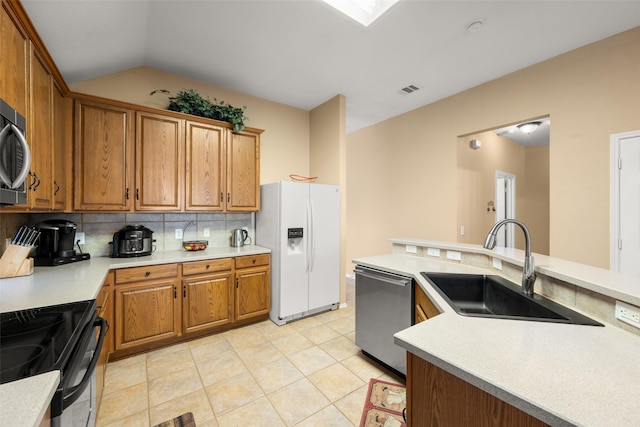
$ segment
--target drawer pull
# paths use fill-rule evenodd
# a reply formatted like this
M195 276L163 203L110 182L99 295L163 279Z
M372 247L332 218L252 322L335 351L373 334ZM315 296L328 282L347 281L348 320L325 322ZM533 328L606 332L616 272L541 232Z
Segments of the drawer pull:
M146 271L145 273L145 277L149 277L151 274L151 272L150 271Z
M252 261L253 264L255 264L257 260L254 258Z
M206 266L207 271L209 269L210 267L210 266L208 263Z

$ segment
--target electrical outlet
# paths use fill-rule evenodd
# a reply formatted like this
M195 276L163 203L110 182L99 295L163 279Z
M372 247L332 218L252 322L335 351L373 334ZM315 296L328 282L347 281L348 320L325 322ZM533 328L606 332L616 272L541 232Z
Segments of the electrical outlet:
M210 229L207 227L203 229L203 236L206 237L210 237Z
M502 270L502 260L497 258L493 258L493 259L492 263L494 268L498 270Z
M417 252L417 247L414 245L406 245L406 247L405 249L407 253L411 253L416 254Z
M640 308L618 301L616 301L615 312L615 316L617 319L636 327L640 329Z
M447 259L460 261L461 259L461 252L448 250L447 253Z
M76 240L77 244L84 245L85 243L85 233L83 232L77 232L76 235Z
M181 229L175 229L175 239L179 240L183 238L183 230Z
M438 248L427 248L427 255L430 256L436 257L440 257L440 249Z

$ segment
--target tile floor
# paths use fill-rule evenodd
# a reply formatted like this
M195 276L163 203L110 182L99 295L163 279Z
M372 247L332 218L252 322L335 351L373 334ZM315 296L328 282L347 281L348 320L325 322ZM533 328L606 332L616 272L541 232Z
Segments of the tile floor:
M355 317L353 284L347 286L347 307L279 326L268 320L252 325L110 363L107 367L104 392L96 426L150 427L189 411L193 413L197 427L297 426L301 427L358 426L370 378L377 377L396 382L404 381L361 354L355 343Z

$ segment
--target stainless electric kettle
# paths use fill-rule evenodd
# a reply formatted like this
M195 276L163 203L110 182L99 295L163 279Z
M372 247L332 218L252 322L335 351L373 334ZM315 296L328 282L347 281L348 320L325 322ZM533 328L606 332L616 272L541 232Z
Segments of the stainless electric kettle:
M247 243L251 243L251 240L248 234L248 231L243 229L235 229L232 231L231 240L231 246L234 247L243 247L248 238L249 242Z

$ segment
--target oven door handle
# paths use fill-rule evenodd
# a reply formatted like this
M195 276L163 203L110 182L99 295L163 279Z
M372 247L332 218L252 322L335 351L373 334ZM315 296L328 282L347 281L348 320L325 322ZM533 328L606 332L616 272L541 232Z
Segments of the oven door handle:
M81 381L76 385L65 390L65 394L63 397L63 410L67 408L77 400L81 396L92 376L97 364L101 351L107 330L108 330L108 324L106 320L98 316L93 323L92 330L99 326L100 330L99 337L97 342L95 351L88 367Z

